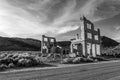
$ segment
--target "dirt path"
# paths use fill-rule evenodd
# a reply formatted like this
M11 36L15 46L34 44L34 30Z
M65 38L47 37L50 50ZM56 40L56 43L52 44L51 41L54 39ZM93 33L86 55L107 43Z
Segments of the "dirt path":
M109 80L113 79L112 80L117 77L118 78L120 78L116 76L120 76L120 63L119 61L117 62L118 61L114 62L115 61L111 62L105 63L107 62L101 63L99 65L99 63L79 65L75 65L77 66L73 65L72 68L69 64L69 67L66 67L66 65L63 69L63 67L59 68L49 69L33 70L29 71L30 70L26 71L15 72L5 73L0 73L0 80Z

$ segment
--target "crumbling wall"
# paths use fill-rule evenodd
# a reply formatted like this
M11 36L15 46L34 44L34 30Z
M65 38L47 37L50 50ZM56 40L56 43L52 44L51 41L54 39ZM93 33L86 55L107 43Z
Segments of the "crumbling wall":
M80 44L82 45L82 52L79 52L79 54L85 56L85 57L89 56L96 57L98 55L100 55L100 29L95 30L94 27L94 25L91 21L87 20L84 16L80 18L81 25L80 26L80 32L81 33L77 34L77 36L75 40L71 40L71 53L74 53L74 47L72 46ZM78 51L80 49L79 47Z

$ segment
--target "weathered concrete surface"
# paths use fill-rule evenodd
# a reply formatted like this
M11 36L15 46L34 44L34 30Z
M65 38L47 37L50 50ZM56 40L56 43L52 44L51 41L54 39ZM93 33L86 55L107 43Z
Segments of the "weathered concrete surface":
M113 80L117 78L117 80L120 80L118 79L120 75L120 62L111 62L109 63L95 64L91 64L78 66L70 67L60 68L44 70L26 71L20 72L4 73L0 73L0 80Z
M83 16L83 17L80 18L80 24L81 22L80 26L80 30L79 34L77 34L75 41L73 38L71 41L71 53L76 53L76 50L78 54L79 52L79 56L82 55L87 57L90 56L95 57L102 54L99 53L101 53L100 50L101 41L100 36L100 29L97 29L97 31L94 27L94 24ZM78 45L83 44L81 46L83 47L78 47L77 49L72 46L80 46ZM82 49L81 51L77 51L81 49Z

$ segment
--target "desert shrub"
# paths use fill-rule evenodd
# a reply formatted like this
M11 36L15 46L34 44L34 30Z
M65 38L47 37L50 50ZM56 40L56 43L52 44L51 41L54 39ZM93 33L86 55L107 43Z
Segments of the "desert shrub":
M4 54L0 54L0 58L4 58L6 55L7 57L7 53L2 53Z
M69 63L73 63L74 58L66 58L64 59L63 59L62 63L66 64Z
M13 61L12 58L10 58L4 57L4 58L0 60L1 65L2 64L6 64L7 65Z
M24 53L20 54L16 54L17 58L21 59L22 58L30 58L31 57L29 53Z
M63 59L63 62L61 62L65 64L70 63L74 64L84 62L86 62L84 63L89 62L93 62L95 61L91 58L78 57L74 58L67 58Z
M32 66L32 61L29 59L22 58L20 59L19 60L17 65L21 67L27 67Z
M93 62L95 61L91 58L85 58L87 59L86 62Z
M87 58L83 58L82 57L81 62L87 62Z
M0 65L0 70L4 70L8 68L7 65L3 64Z
M115 57L120 57L120 45L114 47L102 48L101 50L102 54L101 52L102 56Z
M22 55L21 56L20 54L18 58L15 58L15 61L19 60L18 61L18 66L28 66L26 67L31 66L33 66L43 64L42 60L39 56L35 55L26 54L26 53Z
M10 68L14 68L16 66L12 63L9 63L8 67Z
M82 58L83 57L76 57L73 61L73 63L80 63Z
M7 68L20 67L29 67L38 65L43 64L42 58L37 55L35 55L27 53L17 53L11 54L13 53L9 54L3 53L5 54L1 54L0 57L1 57L0 59L0 63L1 65L0 66L3 68L1 68L2 70L5 66L5 65L9 67Z
M69 57L74 58L76 57L76 54L74 53L72 53L68 55Z
M20 58L16 57L17 58L13 58L13 62L12 63L16 65L17 65Z
M96 57L93 59L97 59L99 61L108 61L110 60L103 57Z
M81 62L93 62L95 61L91 58L81 58Z
M15 59L16 57L17 59L20 54L16 53L14 53L12 57Z
M34 59L36 64L43 64L43 58L41 57L36 56Z

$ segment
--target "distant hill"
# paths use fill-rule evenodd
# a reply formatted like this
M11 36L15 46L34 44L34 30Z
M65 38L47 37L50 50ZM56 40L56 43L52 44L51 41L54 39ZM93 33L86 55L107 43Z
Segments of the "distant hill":
M112 39L105 36L102 36L101 39L101 45L103 48L108 47L113 47L119 45L119 42L116 41ZM69 47L71 43L70 41L59 41L58 44L59 45L63 47Z
M41 41L39 40L34 39L30 38L12 38L4 37L0 37L0 51L40 51L41 47ZM102 47L110 47L117 46L119 43L116 41L107 37L103 36L102 38L101 36L102 43ZM69 41L58 41L57 44L58 45L65 48L70 48L70 46L71 42Z
M56 43L58 44L57 45L61 46L61 47L69 49L70 47L71 42L69 41L60 41Z
M116 41L110 38L103 36L101 38L101 44L103 48L106 47L113 47L119 45L119 42Z
M29 39L19 38L12 38L4 37L0 37L0 51L9 51L13 50L20 51L31 51L29 50L34 51L40 50L40 46L41 42L39 40L31 39L27 38Z

